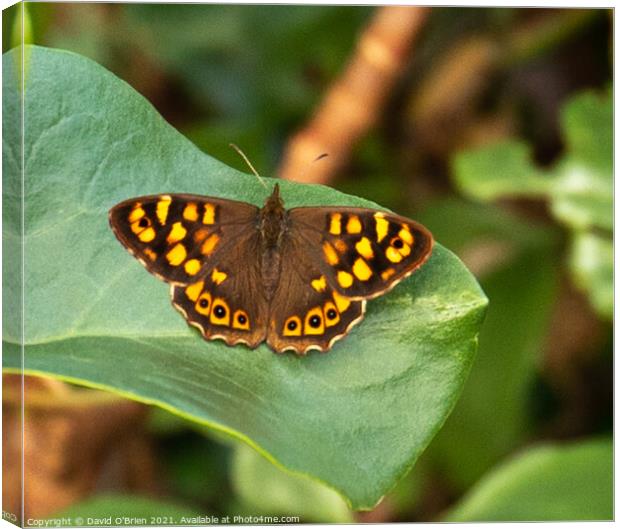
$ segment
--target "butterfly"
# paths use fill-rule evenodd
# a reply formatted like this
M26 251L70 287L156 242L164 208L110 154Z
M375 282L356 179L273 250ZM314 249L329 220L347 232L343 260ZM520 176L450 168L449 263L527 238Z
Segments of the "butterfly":
M373 209L349 207L298 207L286 210L277 183L261 208L246 202L189 194L162 194L133 198L115 205L109 212L110 225L118 240L155 276L171 285L172 304L207 340L222 339L229 345L244 344L253 349L264 341L278 354L289 350L301 356L312 350L327 351L364 318L366 301L386 293L427 261L433 249L433 236L423 225L404 217Z

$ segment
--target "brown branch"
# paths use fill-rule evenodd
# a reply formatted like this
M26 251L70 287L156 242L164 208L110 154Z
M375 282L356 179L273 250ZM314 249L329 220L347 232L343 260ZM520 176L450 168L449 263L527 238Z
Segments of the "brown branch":
M281 178L299 181L322 183L327 183L347 161L355 144L377 121L389 94L407 64L413 42L423 26L429 8L402 6L386 6L379 9L362 35L354 55L342 76L331 88L309 123L291 139L285 153L279 172ZM322 153L328 153L329 157L308 169L309 163Z

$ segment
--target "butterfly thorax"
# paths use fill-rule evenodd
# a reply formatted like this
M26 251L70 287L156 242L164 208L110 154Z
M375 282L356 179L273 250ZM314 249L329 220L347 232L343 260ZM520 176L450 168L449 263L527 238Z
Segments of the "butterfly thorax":
M259 218L258 229L260 233L261 269L261 274L263 278L264 290L267 299L271 300L278 286L281 266L280 251L283 236L287 228L286 215L286 210L279 194L279 186L276 184L272 193L267 199L259 214Z
M272 193L267 199L259 215L259 229L261 236L261 241L264 249L277 248L280 246L281 239L286 227L286 212L284 204L279 195L279 186L276 184Z

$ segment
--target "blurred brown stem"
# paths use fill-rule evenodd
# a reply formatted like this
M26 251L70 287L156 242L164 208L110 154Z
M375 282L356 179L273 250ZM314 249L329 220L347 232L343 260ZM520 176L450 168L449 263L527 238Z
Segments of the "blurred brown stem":
M360 38L355 53L343 74L333 85L308 124L291 139L285 152L279 172L281 178L306 182L325 183L331 180L339 169L346 163L355 144L377 121L392 88L407 64L413 42L423 26L429 9L424 7L386 6L378 9L374 17ZM307 165L321 153L328 153L329 157L309 169Z
M21 376L5 374L3 378L3 495L3 509L14 514L21 511L21 471L23 458L23 486L25 518L46 516L84 498L98 488L128 488L144 491L154 491L155 471L144 429L144 422L147 410L145 405L99 391L76 388L58 380L43 377L25 376L24 381L24 423L21 422Z

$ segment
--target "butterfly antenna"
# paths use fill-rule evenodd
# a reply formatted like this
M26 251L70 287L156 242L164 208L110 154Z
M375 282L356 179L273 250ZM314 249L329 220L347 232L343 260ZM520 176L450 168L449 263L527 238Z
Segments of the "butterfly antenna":
M263 179L256 170L247 157L243 151L234 143L230 143L229 146L233 148L243 159L251 170L253 174L257 177L260 183L267 189L269 188Z

